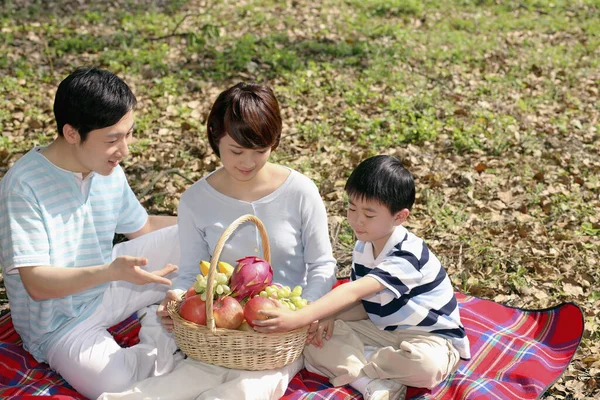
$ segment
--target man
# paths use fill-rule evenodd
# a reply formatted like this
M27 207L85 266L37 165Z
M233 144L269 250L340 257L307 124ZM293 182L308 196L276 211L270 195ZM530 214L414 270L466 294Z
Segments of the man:
M117 391L169 367L156 365L161 361L156 346L172 354L175 346L167 335L157 335L164 343L157 343L142 332L140 344L127 349L120 348L106 330L139 309L161 301L171 282L166 277L178 268L166 262L178 262L178 249L175 217L148 216L129 186L119 162L129 154L128 145L134 130L134 111L136 99L127 84L110 72L97 69L78 69L60 83L53 107L59 135L49 146L34 148L17 161L0 182L0 259L15 328L22 338L24 346L39 362L46 362L82 394L93 399L106 390ZM112 243L115 233L122 233L131 240L113 252Z

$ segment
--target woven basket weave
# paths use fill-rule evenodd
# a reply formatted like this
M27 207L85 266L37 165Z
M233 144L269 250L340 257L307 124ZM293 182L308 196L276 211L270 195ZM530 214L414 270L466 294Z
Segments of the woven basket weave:
M265 334L252 331L245 331L216 328L213 313L213 301L212 296L207 296L206 306L207 320L207 326L199 325L183 319L179 314L180 301L173 301L168 304L168 311L174 323L174 336L179 347L188 357L212 364L234 369L253 370L265 370L283 367L297 359L302 353L307 335L308 326L284 333L273 333ZM259 230L263 247L264 259L270 263L270 247L268 237L262 221L253 215L244 215L237 219L225 230L217 243L211 262L207 279L207 293L213 293L213 279L222 249L233 232L241 225L247 222L253 222Z

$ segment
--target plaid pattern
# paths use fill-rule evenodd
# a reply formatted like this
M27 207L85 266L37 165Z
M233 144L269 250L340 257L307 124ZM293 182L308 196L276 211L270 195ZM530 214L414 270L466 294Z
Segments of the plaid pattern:
M63 400L86 399L73 389L61 376L57 374L45 363L39 363L27 352L23 349L21 339L14 329L10 315L10 311L0 316L0 399L17 399L21 400L37 398L41 396L51 399ZM139 342L138 334L140 325L136 317L132 317L109 329L119 344L124 347L129 347Z
M561 376L573 357L583 334L583 314L577 305L568 303L544 310L529 311L512 308L489 301L456 293L461 310L461 318L471 343L472 360L463 363L454 375L431 391L410 387L406 398L421 399L537 399ZM12 325L9 312L0 317L0 399L29 399L33 396L45 395L52 399L70 400L83 398L45 364L38 364L21 346L21 342ZM282 400L359 400L363 397L350 386L333 388L324 377L303 370L294 377ZM134 345L138 341L139 323L135 317L130 318L109 330L123 347Z
M462 321L470 341L472 358L467 362L463 361L455 374L431 391L414 388L408 390L406 399L535 399L540 397L564 372L575 353L583 334L583 313L576 304L568 303L544 310L528 311L504 306L494 302L457 293ZM359 400L363 397L349 386L332 388L326 378L303 371L291 381L283 400L326 399Z

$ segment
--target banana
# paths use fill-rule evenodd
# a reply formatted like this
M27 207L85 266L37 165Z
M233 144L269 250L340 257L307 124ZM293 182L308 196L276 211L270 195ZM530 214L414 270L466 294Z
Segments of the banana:
M234 267L230 265L230 264L226 262L221 261L219 262L218 263L218 268L219 272L224 273L228 278L231 277L232 274L234 270Z
M210 268L210 264L208 261L202 260L200 263L200 269L202 273L204 276L208 276L208 273Z

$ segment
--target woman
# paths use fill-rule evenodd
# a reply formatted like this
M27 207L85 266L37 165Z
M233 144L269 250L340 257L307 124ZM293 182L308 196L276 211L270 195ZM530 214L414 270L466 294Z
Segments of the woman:
M269 237L274 282L292 287L300 284L303 288L303 297L312 302L329 291L335 281L336 264L329 239L326 211L316 185L307 177L292 169L268 162L269 156L279 145L282 127L279 105L271 89L263 84L239 83L220 94L213 105L207 121L207 135L212 149L221 159L222 167L195 183L182 195L178 211L178 222L181 251L180 275L158 311L166 331L172 331L173 323L165 310L166 301L175 298L192 285L199 270L200 260L210 260L217 242L226 228L241 215L253 214L263 221ZM189 359L179 364L171 374L143 381L130 391L128 398L143 396L161 397L160 392L170 399L278 399L283 395L291 378L303 367L301 359L281 369L265 371L250 371L232 370ZM262 244L257 227L250 222L241 226L231 235L221 253L220 260L235 265L237 259L250 255L262 256Z

